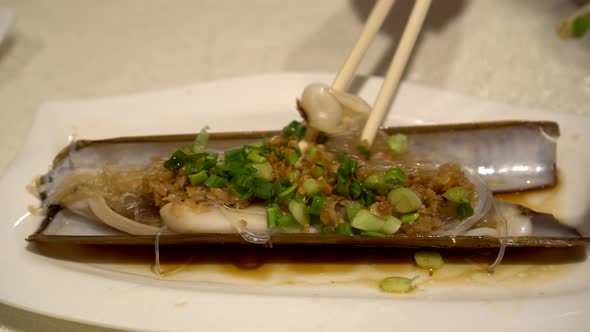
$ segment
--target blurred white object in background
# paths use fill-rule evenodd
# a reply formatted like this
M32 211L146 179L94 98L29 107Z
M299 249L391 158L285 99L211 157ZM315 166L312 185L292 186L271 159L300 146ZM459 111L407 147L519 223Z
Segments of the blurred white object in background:
M9 30L13 24L15 15L14 10L13 10L9 8L0 8L0 44L8 34Z

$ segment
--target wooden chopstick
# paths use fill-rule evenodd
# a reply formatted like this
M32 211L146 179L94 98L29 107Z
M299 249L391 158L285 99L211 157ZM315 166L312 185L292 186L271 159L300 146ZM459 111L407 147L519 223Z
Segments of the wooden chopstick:
M341 91L345 91L348 87L358 67L368 48L374 39L391 9L395 1L396 0L378 0L374 6L356 43L336 77L332 85L332 89Z
M386 75L383 83L361 135L361 143L368 147L372 145L378 130L389 108L392 98L396 91L402 74L407 64L410 55L417 39L430 6L432 0L416 0L396 51Z

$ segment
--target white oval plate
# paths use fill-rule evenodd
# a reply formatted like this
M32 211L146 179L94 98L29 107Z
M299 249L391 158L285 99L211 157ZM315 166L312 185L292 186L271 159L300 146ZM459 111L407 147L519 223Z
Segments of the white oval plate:
M409 296L386 296L373 287L349 285L278 285L222 286L158 278L154 275L128 274L88 264L48 257L33 252L23 239L37 228L41 218L25 214L28 206L38 203L23 188L36 175L46 172L53 157L68 141L70 137L93 139L122 136L195 132L207 124L212 131L277 129L299 116L294 109L295 99L306 84L316 81L331 82L332 74L279 73L202 83L191 86L131 96L111 97L91 100L54 102L43 105L37 114L30 134L19 155L0 180L1 223L0 228L1 264L3 271L0 275L0 301L13 306L56 317L105 326L141 330L187 331L221 329L242 330L320 331L325 329L345 331L367 330L372 331L423 331L429 329L460 331L581 330L590 322L590 279L590 264L585 261L568 266L568 273L553 282L532 285L522 292L514 288L493 287L434 286ZM558 121L563 131L558 146L558 164L562 171L561 206L575 204L577 208L565 209L560 217L587 234L588 225L582 222L588 215L590 181L580 166L590 162L586 147L590 145L590 138L586 130L590 124L589 117L533 111L454 94L405 82L400 89L387 124L414 124L514 119ZM382 80L373 77L367 81L359 94L372 101Z

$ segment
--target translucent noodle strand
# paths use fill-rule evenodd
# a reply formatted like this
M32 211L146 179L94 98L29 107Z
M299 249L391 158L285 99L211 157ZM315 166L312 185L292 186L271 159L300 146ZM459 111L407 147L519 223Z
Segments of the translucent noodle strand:
M154 245L155 249L155 269L159 276L163 278L163 275L160 264L160 238L163 233L167 230L167 226L163 226L158 232L155 237L155 241Z

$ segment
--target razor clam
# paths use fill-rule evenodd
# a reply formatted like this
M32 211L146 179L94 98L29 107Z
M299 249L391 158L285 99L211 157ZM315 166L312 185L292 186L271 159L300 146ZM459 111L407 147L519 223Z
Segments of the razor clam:
M344 236L336 234L301 233L281 233L271 234L263 241L256 242L245 239L243 234L229 233L173 234L164 232L158 242L163 245L185 244L200 245L243 245L255 243L270 246L339 246L401 248L417 248L424 247L466 249L497 248L502 245L495 234L490 234L484 227L474 229L474 232L454 236L442 235L418 235L396 234L384 237L352 236ZM130 235L101 225L54 205L49 211L46 219L38 230L27 238L28 242L47 243L64 243L90 245L153 245L156 235ZM576 230L562 225L551 215L535 212L519 205L508 203L503 203L498 209L503 213L520 219L518 225L526 224L530 233L526 236L513 233L502 238L507 247L572 247L590 244L590 238L581 237Z
M523 191L551 187L556 184L556 141L559 136L559 128L556 122L545 122L505 121L474 124L441 125L385 128L383 132L387 134L399 133L407 135L411 154L420 160L433 161L455 161L476 171L485 181L490 190L495 193ZM54 170L47 174L47 179L61 172L60 168L73 169L94 168L97 163L137 165L149 163L152 158L157 157L167 158L172 150L193 141L196 135L170 135L120 138L92 141L78 141L67 147L54 160ZM220 151L233 147L258 142L263 138L278 135L277 131L259 132L211 133L208 148Z
M132 222L111 214L107 205L99 198L68 204L62 209L51 200L57 184L67 176L92 176L102 164L126 166L148 164L154 156L166 157L175 148L192 141L193 135L124 138L96 141L79 141L64 149L56 158L53 170L43 177L42 196L50 212L39 231L29 237L28 241L109 244L140 244L153 243L154 235L161 231L156 225L143 225L145 230L133 236L99 228L96 224L87 229L79 228L90 219L98 219L108 224L115 222L120 225ZM532 189L531 182L538 187L551 186L555 180L555 137L559 134L555 123L505 122L472 125L390 128L385 132L404 133L409 136L414 155L432 156L432 149L426 142L433 139L432 144L440 148L437 155L456 156L461 156L461 162L476 170L504 167L506 171L495 174L495 178L485 177L489 172L482 174L484 180L493 179L489 186L499 191ZM250 217L229 217L215 212L209 216L201 215L196 219L228 219L230 224L217 228L203 228L197 224L197 230L176 228L176 233L189 233L196 232L203 234L183 235L166 233L161 238L161 243L242 243L249 242L281 244L309 244L458 247L496 247L500 242L494 237L504 233L484 225L486 217L493 218L493 212L509 216L507 244L511 246L569 246L584 243L587 239L582 238L574 231L560 225L553 217L543 216L553 227L551 232L539 232L545 229L537 227L536 222L542 215L518 206L498 203L492 213L487 214L489 207L479 209L483 224L469 230L466 236L449 235L444 233L428 235L394 235L383 238L370 238L363 236L348 236L307 234L266 234L265 222L255 222L260 228L253 229L239 223ZM263 137L274 136L277 132L211 134L210 149L222 150L258 141ZM506 168L506 164L494 165L494 152L500 158L506 155L517 156L518 160L512 159L513 165L524 166L538 171L532 173L525 184L512 173L522 176L522 167ZM494 146L494 139L500 138L501 143L507 137L513 137L523 133L522 140L536 147L534 153L524 144L501 144ZM468 153L476 147L473 137L480 139L488 154ZM164 208L162 217L168 218L166 224L170 224L170 216L179 216L188 211L178 211L167 213ZM482 202L492 204L491 196L486 199L482 191L479 196L485 198ZM523 231L519 233L512 232L513 227ZM241 234L226 234L237 231ZM440 144L441 140L449 145ZM261 237L255 233L267 235Z

